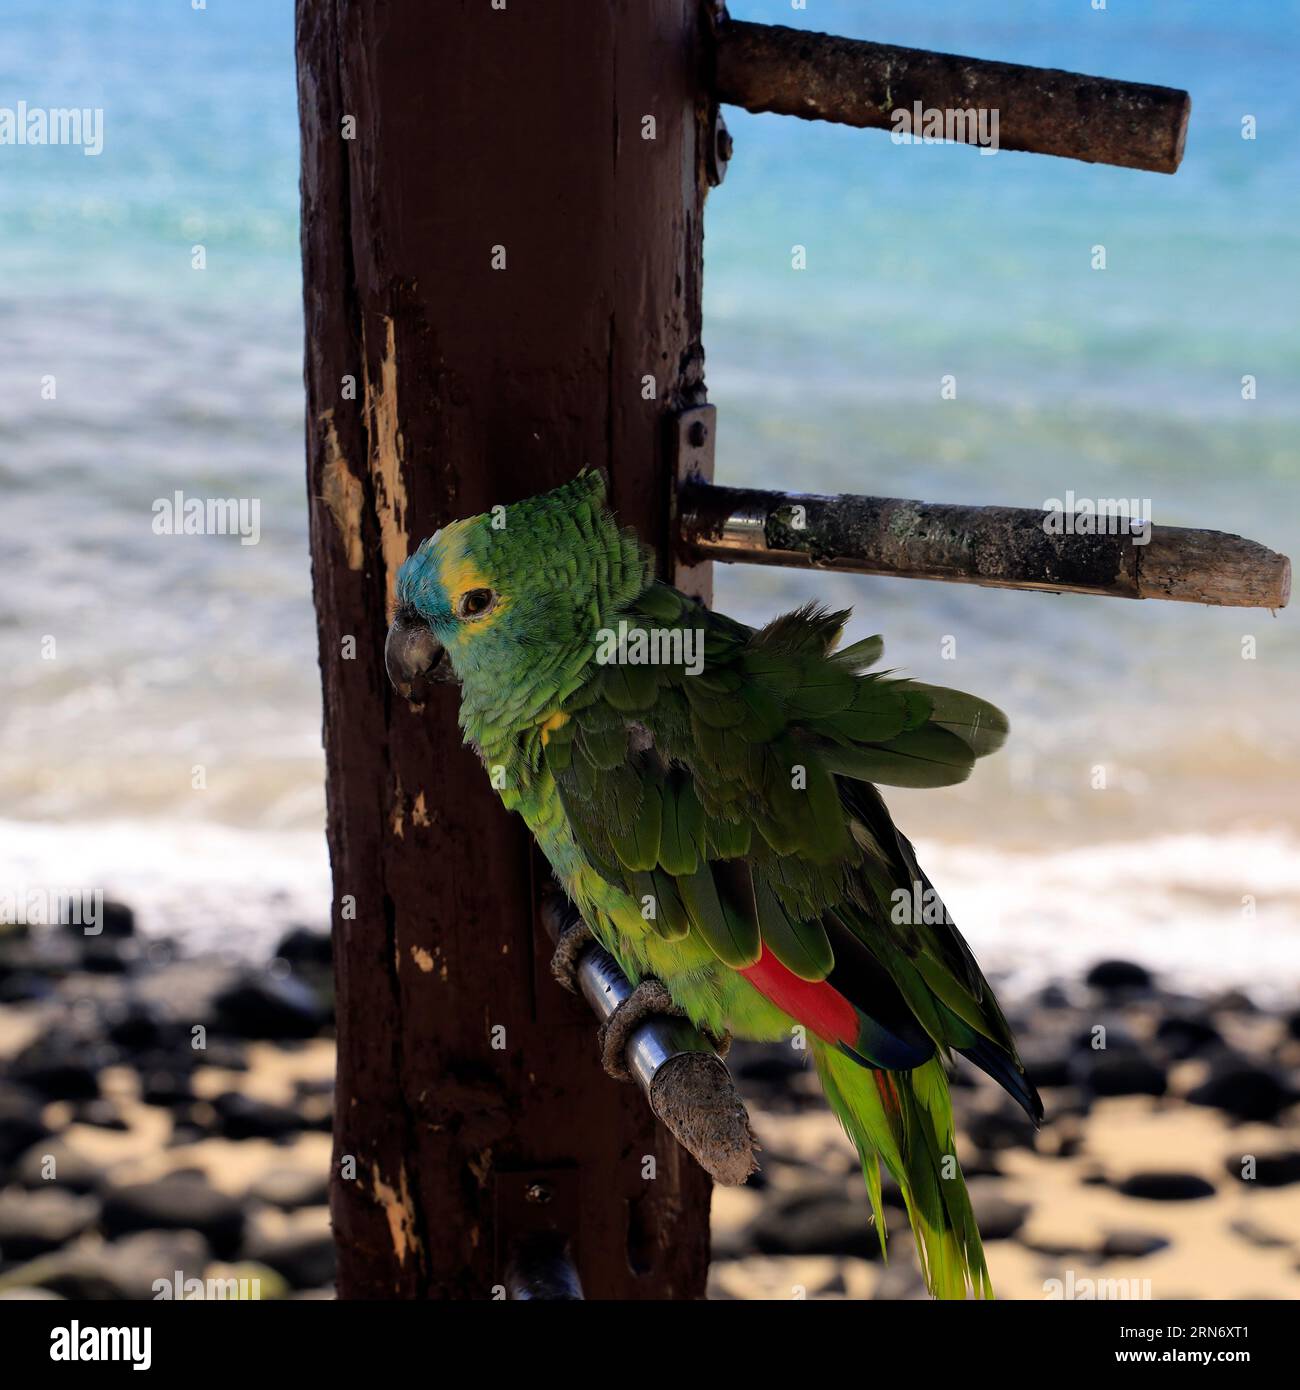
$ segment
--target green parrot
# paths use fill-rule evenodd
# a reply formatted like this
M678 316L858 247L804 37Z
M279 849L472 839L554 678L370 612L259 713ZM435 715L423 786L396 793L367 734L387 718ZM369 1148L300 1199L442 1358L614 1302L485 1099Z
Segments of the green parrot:
M883 1251L882 1162L902 1192L928 1287L936 1297L993 1296L981 1242L958 1163L945 1064L957 1051L995 1078L1038 1123L1043 1111L993 992L884 806L876 784L925 788L955 784L1006 738L1007 720L992 704L963 693L869 670L883 655L879 636L837 649L848 613L807 606L754 631L655 579L654 553L610 514L601 475L589 471L546 494L449 525L421 545L400 568L385 663L397 690L419 701L431 680L458 679L463 737L478 750L506 807L520 812L585 923L635 984L655 976L694 1024L715 1035L767 1041L806 1037L826 1099L858 1149Z

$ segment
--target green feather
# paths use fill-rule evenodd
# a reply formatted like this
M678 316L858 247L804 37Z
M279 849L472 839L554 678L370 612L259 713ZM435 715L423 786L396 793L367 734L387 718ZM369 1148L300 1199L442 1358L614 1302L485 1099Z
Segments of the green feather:
M828 975L834 964L833 952L822 923L816 918L802 920L790 914L764 878L755 877L754 890L759 923L764 943L782 963L798 977L808 981L820 981Z
M751 884L746 904L739 876L731 877L722 893L715 878L715 869L721 877L727 865L702 863L693 874L677 877L677 885L693 929L721 961L734 969L743 969L755 963L761 953L761 940ZM749 879L748 871L742 861L728 861L728 865L739 866L746 884Z
M860 780L885 785L919 788L932 788L953 785L965 780L972 768L974 759L969 746L955 735L942 728L930 727L901 734L879 744L849 747L828 745L823 751L824 764L833 772Z
M694 873L699 865L704 818L703 810L689 777L675 773L664 786L663 795L661 839L659 862L668 873L678 878Z
M620 836L612 843L620 861L628 870L645 871L653 869L659 862L661 835L662 795L659 787L650 778L642 778L640 802L636 816L631 821L628 834Z

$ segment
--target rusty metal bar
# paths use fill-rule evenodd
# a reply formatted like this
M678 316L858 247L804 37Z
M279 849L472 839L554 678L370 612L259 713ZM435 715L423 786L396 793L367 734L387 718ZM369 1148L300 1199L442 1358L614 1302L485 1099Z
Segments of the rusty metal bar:
M685 1019L653 1015L629 1033L625 1053L628 1072L637 1082L657 1116L716 1182L728 1185L742 1184L756 1166L748 1114L727 1068L709 1041ZM618 963L592 938L573 963L573 974L580 990L601 1023L605 1023L634 990ZM542 895L541 917L548 934L554 942L577 913L557 888Z
M928 503L914 500L847 495L827 496L724 487L688 479L678 497L679 545L687 558L816 568L1010 588L1276 609L1286 606L1290 592L1290 560L1253 541L1221 532L1151 525L1148 520L1071 512Z
M718 25L716 39L716 93L718 100L748 109L873 128L891 128L898 112L997 112L997 147L1170 174L1176 172L1183 154L1191 105L1189 93L1171 88L869 42L791 28L725 19ZM969 123L962 143L975 143Z

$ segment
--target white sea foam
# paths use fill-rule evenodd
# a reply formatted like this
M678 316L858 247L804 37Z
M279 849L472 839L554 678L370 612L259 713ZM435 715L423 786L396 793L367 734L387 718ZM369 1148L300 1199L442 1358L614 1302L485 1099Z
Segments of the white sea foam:
M921 861L985 969L1005 977L1012 996L1056 978L1076 978L1098 960L1117 957L1138 961L1155 971L1162 985L1200 992L1240 988L1262 1003L1294 1004L1300 988L1300 847L1287 834L1233 834L1222 836L1188 834L1086 845L1047 853L996 851L924 841L917 845Z
M251 830L198 821L169 823L119 820L106 822L34 823L0 821L0 884L9 889L69 884L90 885L134 908L142 935L174 937L188 953L215 951L250 959L264 958L289 925L329 926L331 881L324 833L295 830Z
M1300 990L1300 845L1280 834L1186 835L1096 844L1039 853L986 849L920 840L920 860L979 960L1011 998L1056 979L1077 979L1096 961L1117 956L1145 963L1169 987L1205 992L1241 988L1266 1005L1293 1003ZM218 950L249 958L262 958L290 924L328 926L331 888L324 833L295 830L254 830L202 822L0 823L0 888L88 884L134 907L142 934L176 936L188 952ZM1253 898L1253 917L1243 899Z

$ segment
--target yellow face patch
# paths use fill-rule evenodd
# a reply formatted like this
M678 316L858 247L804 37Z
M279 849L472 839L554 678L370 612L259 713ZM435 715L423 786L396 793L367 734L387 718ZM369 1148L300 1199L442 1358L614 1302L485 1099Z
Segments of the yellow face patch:
M465 553L464 529L469 523L463 521L452 523L444 529L440 538L439 582L454 613L458 612L460 601L464 594L475 589L492 589L492 584L475 561ZM465 619L455 630L452 641L463 647L476 634L492 626L509 604L507 596L498 594L494 607L481 617Z

